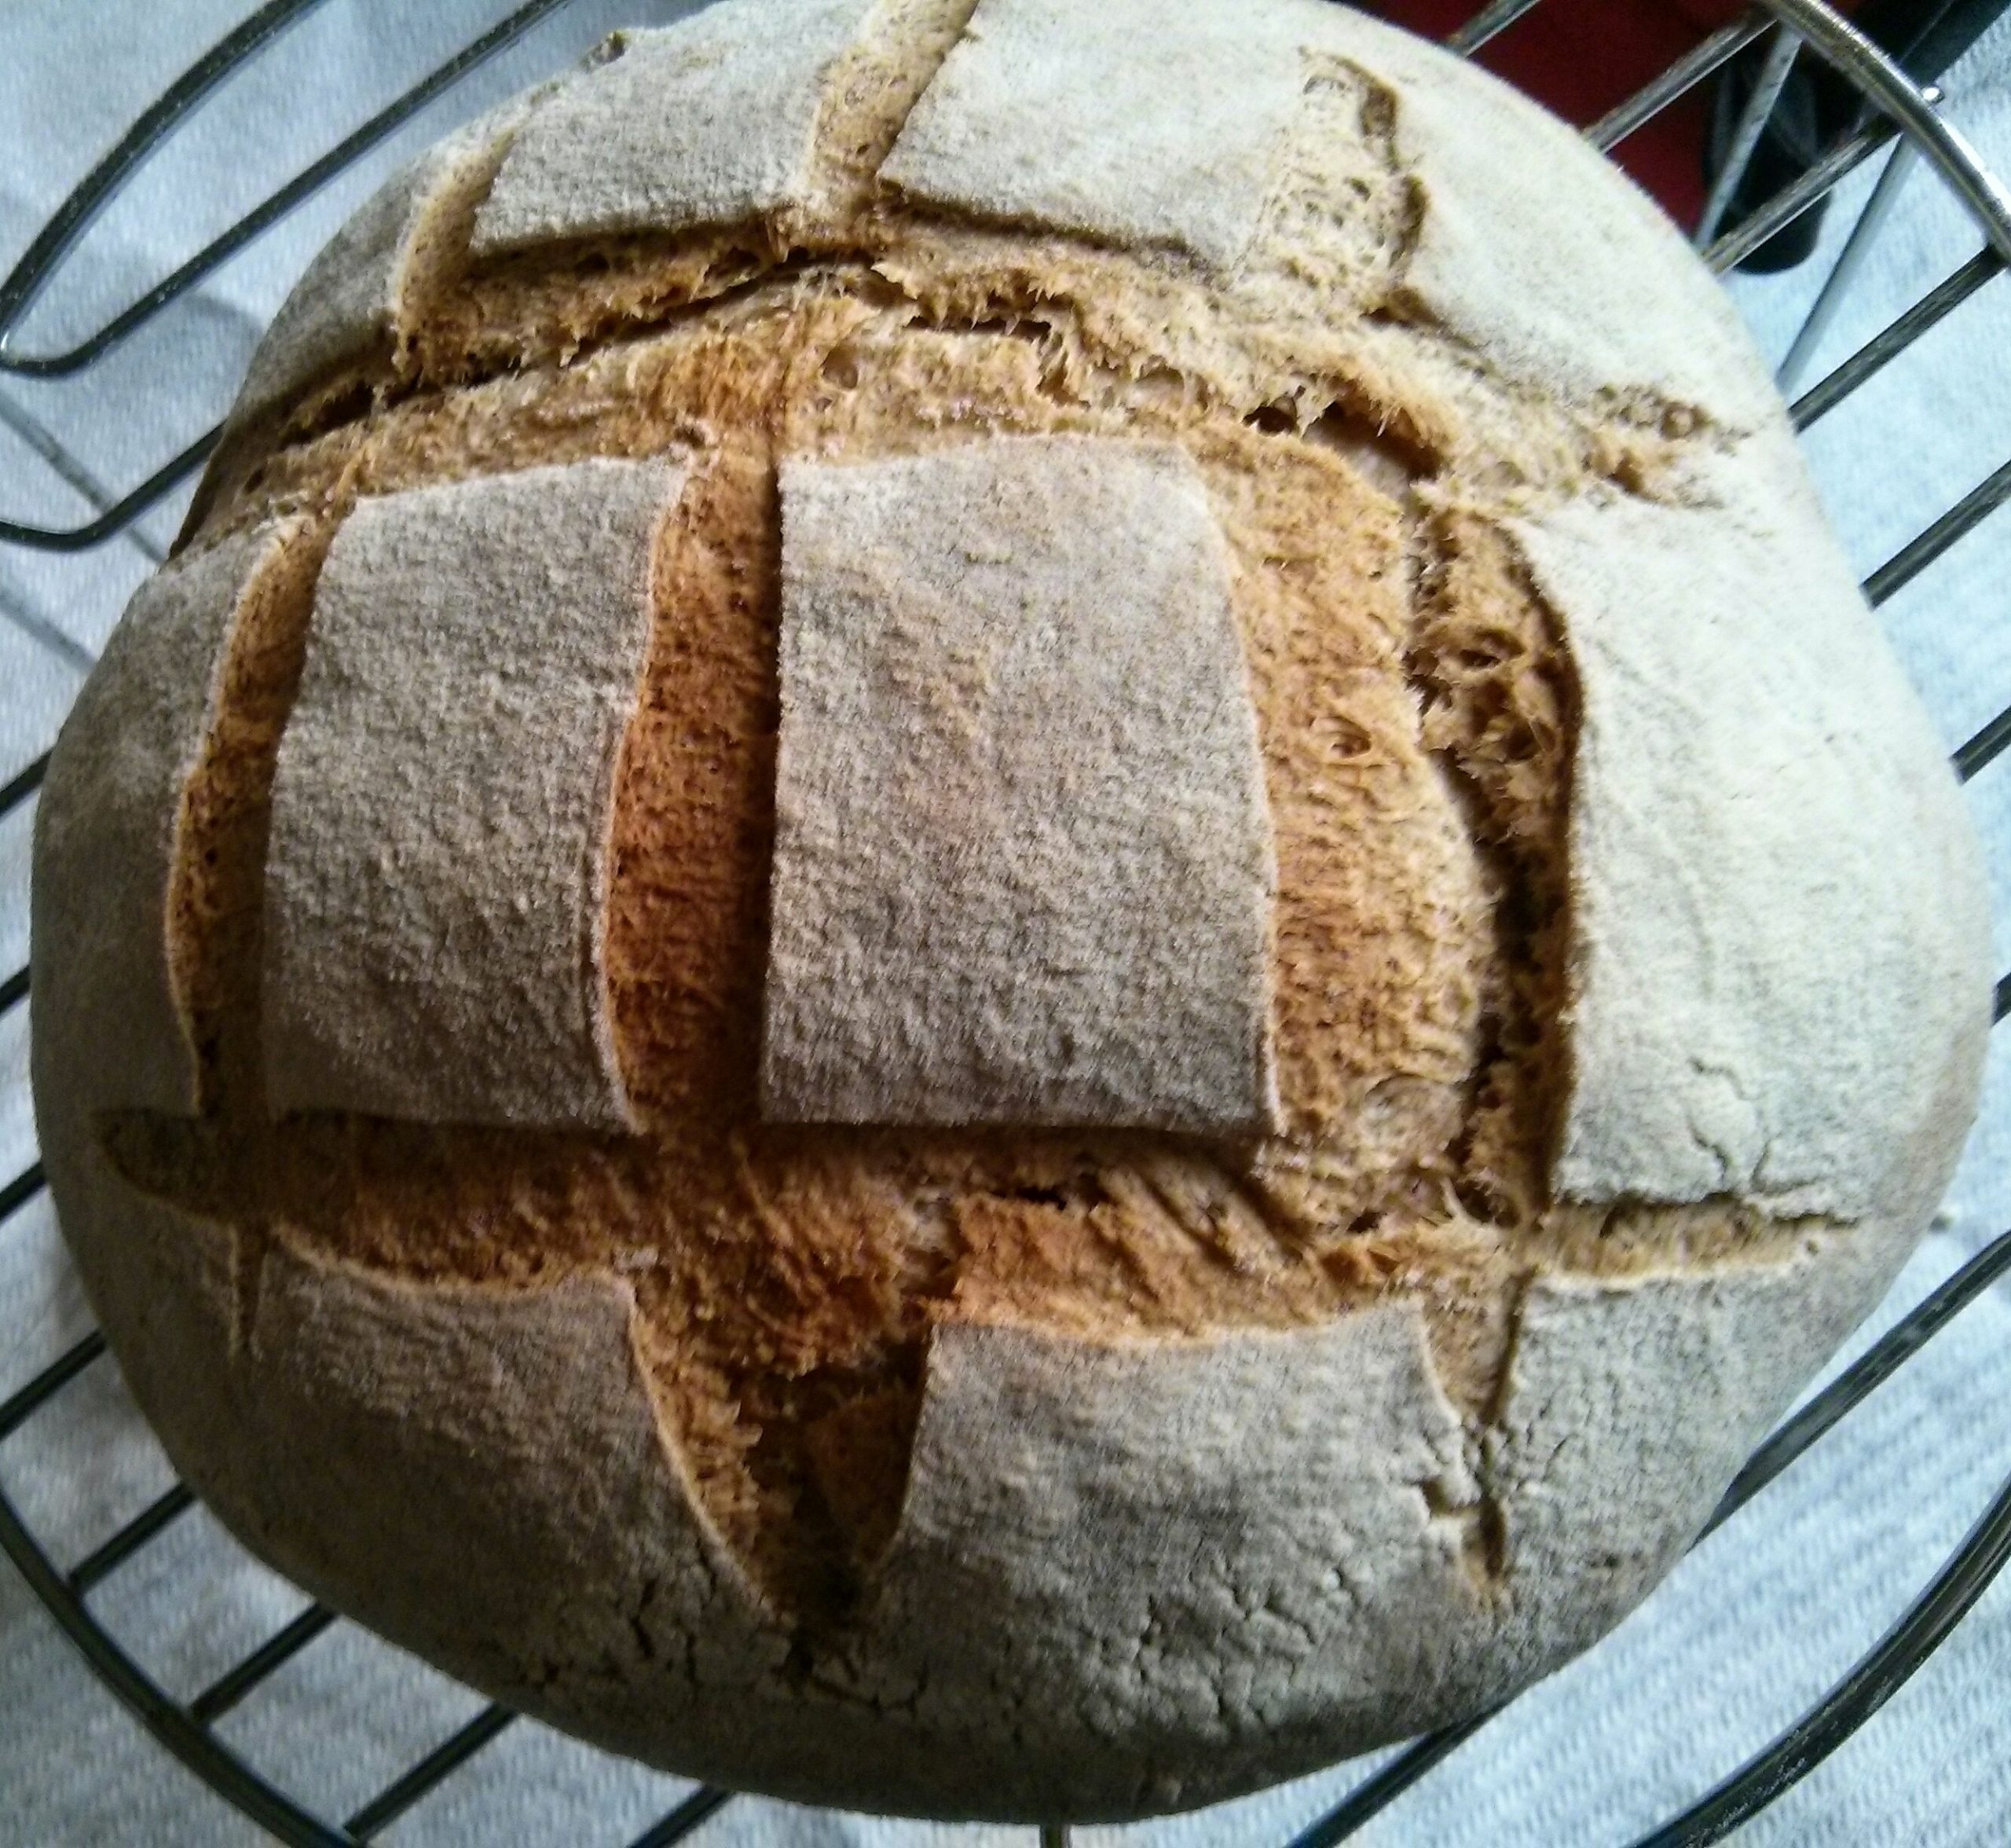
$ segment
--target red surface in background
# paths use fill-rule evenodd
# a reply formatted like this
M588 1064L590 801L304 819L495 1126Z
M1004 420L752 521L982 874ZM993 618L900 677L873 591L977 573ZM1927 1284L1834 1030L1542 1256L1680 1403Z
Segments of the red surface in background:
M1745 12L1737 0L1547 0L1482 50L1477 61L1533 96L1574 125L1587 126L1630 95L1714 30ZM1614 157L1685 228L1694 226L1705 202L1703 152L1710 107L1711 84L1699 85L1613 151ZM1373 0L1367 9L1425 36L1442 40L1474 15L1480 0Z

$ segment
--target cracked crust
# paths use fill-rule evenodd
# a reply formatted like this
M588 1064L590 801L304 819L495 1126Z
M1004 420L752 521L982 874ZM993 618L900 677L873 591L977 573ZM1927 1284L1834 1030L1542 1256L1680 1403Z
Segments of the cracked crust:
M391 339L415 315L415 304L441 288L440 258L464 242L468 217L490 183L531 98L512 101L450 136L398 171L356 213L312 262L273 322L254 358L233 416L240 420L284 403L309 385Z
M103 877L49 816L165 838L178 791L196 822L141 882L186 998L128 1057L195 1052L203 1110L108 1087L74 1031L38 1032L35 1086L50 1182L102 1320L177 1463L251 1545L321 1595L526 1710L676 1770L804 1799L954 1816L1119 1817L1222 1798L1503 1698L1624 1615L1694 1531L1753 1440L1884 1284L1930 1211L1973 1106L1987 1001L1973 859L1947 775L1903 710L1884 739L1929 862L1885 903L1943 922L1805 1032L1874 1094L1831 1096L1881 1167L1868 1188L1769 1201L1629 1185L1631 1153L1560 1199L1555 1165L1595 1106L1597 868L1604 742L1652 710L1598 647L1603 608L1540 537L1622 511L1822 562L1831 555L1778 412L1709 280L1619 178L1490 80L1333 6L1276 0L1256 37L1295 46L1294 94L1266 113L1269 183L1189 236L1122 248L1108 231L1182 201L1107 200L1102 236L874 185L921 97L1046 0L762 0L763 11L865 21L848 51L814 66L814 154L769 204L484 255L467 248L488 172L398 222L397 284L364 339L236 420L190 517L189 572L283 516L303 522L258 617L235 625L207 736L145 735L137 781L94 785L114 718L144 695L131 649L111 651L52 768L37 852L37 1021L104 1003L68 945ZM1006 434L1176 443L1190 456L1229 548L1278 865L1271 955L1280 1133L1241 1145L1144 1132L778 1129L756 1107L778 709L779 464L919 457ZM690 471L656 551L649 650L614 787L606 940L596 966L637 1133L611 1138L324 1114L273 1120L261 1082L261 907L274 754L298 676L321 552L360 500L527 469L675 452ZM1863 610L1839 588L1811 618L1866 639L1831 662L1835 723L1886 727L1894 689ZM1198 45L1241 7L1208 0L1141 28ZM1137 6L1054 16L1093 55ZM1907 1024L1903 1078L1855 1016L1869 1003ZM1553 260L1559 211L1593 229ZM1776 890L1761 944L1804 900Z
M1516 524L1534 580L1567 618L1584 697L1570 856L1577 923L1571 988L1573 1077L1555 1184L1566 1198L1606 1200L1625 1190L1673 1201L1732 1193L1779 1214L1823 1213L1848 1222L1880 1216L1914 1177L1893 1168L1893 1150L1934 1144L1933 1166L1952 1163L1968 1118L1936 1120L1948 1049L1976 1043L1974 973L1987 926L1969 840L1948 823L1946 780L1920 776L1940 746L1836 551L1797 544L1798 507L1779 505L1776 483L1796 465L1784 439L1755 439L1718 468L1708 543L1697 512L1629 500L1579 500Z
M1232 269L1255 235L1271 184L1275 145L1289 128L1300 97L1302 23L1288 6L1253 10L1209 0L1189 6L1158 57L1138 57L1141 11L1123 5L1082 14L1066 0L992 0L976 30L957 46L910 118L881 172L885 182L910 201L1004 225L1071 232L1127 251L1163 248L1191 254L1218 271Z
M78 702L50 762L53 783L38 805L36 852L46 860L90 870L90 876L37 893L37 938L64 946L60 959L39 959L37 1005L90 1051L92 1105L192 1115L203 1102L203 1046L208 996L186 951L188 922L211 895L204 867L213 820L201 794L200 772L247 724L245 695L228 666L234 639L259 629L284 574L277 568L296 529L281 521L250 527L196 556L174 560L137 592Z
M251 1544L299 1582L513 1706L687 1774L797 1798L951 1816L1129 1817L1222 1798L1327 1762L1340 1741L1405 1734L1442 1722L1548 1670L1630 1610L1707 1516L1720 1486L1881 1284L1885 1263L1810 1240L1793 1261L1705 1274L1537 1282L1523 1302L1505 1414L1478 1439L1439 1389L1415 1304L1389 1302L1316 1329L1227 1333L1205 1344L1089 1341L1027 1329L945 1326L932 1341L912 1481L863 1609L814 1653L775 1629L636 1386L636 1296L618 1278L577 1274L529 1288L411 1282L278 1239L247 1265L241 1236L133 1191L90 1154L65 1210L103 1311L126 1329L153 1322L130 1377L187 1477ZM193 1351L232 1357L196 1381L166 1375L155 1362ZM1005 1606L1014 1621L973 1625L971 1612Z
M695 228L734 224L810 205L819 189L819 147L830 93L842 87L845 59L870 55L868 26L885 0L801 0L779 10L754 0L723 0L676 30L618 34L593 68L555 88L529 112L475 217L469 249L477 258L561 240L668 226Z

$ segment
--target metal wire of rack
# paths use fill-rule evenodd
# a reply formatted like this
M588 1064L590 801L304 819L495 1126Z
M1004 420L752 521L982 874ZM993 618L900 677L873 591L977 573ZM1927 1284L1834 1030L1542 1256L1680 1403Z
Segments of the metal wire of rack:
M1888 160L1781 368L1790 387L1885 219L1908 163L1926 161L1969 213L1982 248L1792 402L1794 425L1806 431L2011 266L2011 199L1939 109L1940 92L1915 80L1820 0L1759 0L1585 130L1594 145L1609 152L1751 47L1768 46L1703 218L1703 256L1720 273L1742 261L1884 150ZM372 1841L511 1728L515 1716L491 1704L391 1780L341 1823L329 1821L265 1775L217 1732L217 1724L342 1620L311 1604L190 1699L173 1697L93 1612L92 1594L166 1533L194 1502L178 1483L74 1564L60 1566L0 1483L0 1547L99 1677L156 1739L245 1815L288 1843L350 1844ZM75 188L0 284L0 378L79 379L472 72L574 0L529 0L465 46L86 336L55 350L22 351L21 324L98 216L203 102L324 0L266 0L187 68ZM1718 1841L1821 1762L1903 1685L1963 1617L2011 1555L2011 1483L2006 1483L1958 1547L1882 1638L1798 1721L1684 1810L1642 1839L1662 1848ZM1709 1534L1771 1483L2011 1270L2011 1230L1986 1245L1765 1440L1728 1490L1705 1531ZM1864 100L1859 119L1791 182L1725 230L1718 229L1793 60L1811 54L1848 79ZM95 517L69 528L0 517L0 545L80 553L130 531L200 468L218 435L206 430L123 493L92 493ZM1324 1848L1345 1841L1489 1725L1500 1709L1412 1743L1297 1834L1289 1848ZM1888 601L2011 497L2009 459L1869 574L1863 588L1874 606ZM104 1338L90 1332L0 1404L0 1446L104 1361ZM658 1848L689 1838L734 1799L731 1792L701 1788L683 1796L633 1841L632 1848ZM1493 0L1447 42L1470 57L1523 19L1541 0ZM1954 754L1965 782L2011 747L2009 704ZM46 1186L38 1162L0 1185L0 1236ZM0 824L31 801L47 768L45 753L0 786ZM27 1003L29 970L0 979L0 1021ZM1997 985L1996 1018L2011 1014L2011 973ZM46 453L60 475L88 488L87 478ZM1040 1829L1042 1844L1068 1840L1065 1826Z

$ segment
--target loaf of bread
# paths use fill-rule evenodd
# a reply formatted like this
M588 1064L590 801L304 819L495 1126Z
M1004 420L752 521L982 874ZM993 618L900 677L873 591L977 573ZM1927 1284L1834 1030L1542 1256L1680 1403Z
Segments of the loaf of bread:
M174 559L138 593L63 733L41 798L34 920L35 1084L49 1182L113 1351L178 1468L247 1545L314 1593L504 1702L676 1772L807 1801L943 1817L1126 1818L1240 1793L1499 1701L1600 1637L1679 1556L1753 1443L1884 1288L1930 1215L1972 1116L1990 1006L1983 882L1954 780L1822 521L1772 387L1716 285L1658 213L1573 134L1471 67L1324 0L727 0L474 124L395 178L317 258L266 341Z

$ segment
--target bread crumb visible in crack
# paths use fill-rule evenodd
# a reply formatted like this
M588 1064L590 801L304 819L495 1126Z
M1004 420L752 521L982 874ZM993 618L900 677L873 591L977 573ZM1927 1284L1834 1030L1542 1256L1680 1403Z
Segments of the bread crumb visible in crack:
M257 1052L256 988L262 955L263 868L269 830L272 776L279 742L300 680L313 590L333 529L327 524L295 530L248 590L227 644L215 713L197 763L182 788L166 915L172 981L198 1058L198 1094L206 1113L238 1107L250 1120L262 1109L262 1081Z
M1522 1230L1533 1226L1548 1203L1544 1183L1556 1144L1567 1080L1563 1039L1551 1028L1566 1003L1565 960L1569 944L1568 836L1573 761L1582 705L1576 673L1557 618L1541 601L1511 543L1496 528L1469 518L1445 515L1421 520L1418 624L1406 656L1406 670L1422 701L1424 738L1441 768L1478 848L1491 904L1493 952L1486 960L1482 1007L1483 1046L1471 1075L1466 1123L1455 1150L1463 1202L1477 1218Z
M1309 53L1303 103L1280 156L1253 247L1233 275L1034 227L989 226L903 199L876 178L914 104L969 25L976 0L883 0L866 35L841 61L822 108L813 200L731 223L554 240L533 250L474 261L466 245L490 175L475 171L438 209L409 264L396 336L311 384L294 405L230 433L197 498L202 512L243 492L273 453L380 415L408 398L569 367L668 332L750 291L830 288L873 302L899 296L939 327L977 326L1033 310L1065 335L1076 372L1115 381L1175 380L1183 395L1255 412L1282 398L1337 398L1445 465L1458 463L1464 500L1512 508L1602 480L1632 493L1680 494L1688 447L1722 438L1698 410L1637 389L1568 405L1511 378L1407 299L1401 277L1429 206L1423 185L1397 154L1398 100L1386 85L1345 59Z
M918 103L969 29L979 0L881 0L871 15L869 32L832 73L816 134L819 212L825 218L848 222L875 195L879 174Z

